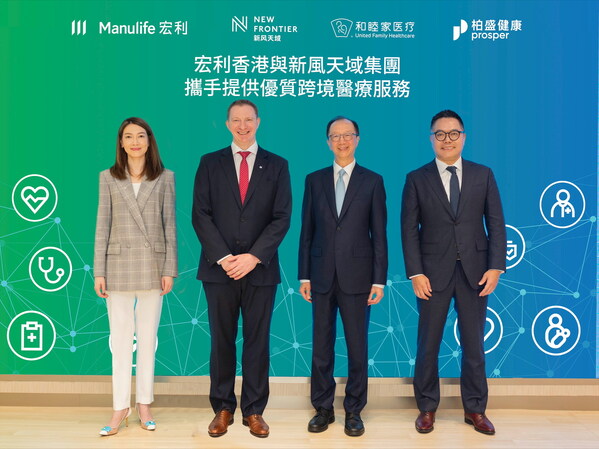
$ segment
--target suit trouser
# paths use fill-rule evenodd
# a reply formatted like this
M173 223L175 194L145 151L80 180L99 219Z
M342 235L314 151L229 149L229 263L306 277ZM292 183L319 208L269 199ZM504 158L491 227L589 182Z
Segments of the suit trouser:
M440 393L438 367L438 357L450 303L453 297L458 319L458 326L462 353L461 366L461 392L463 407L466 413L484 413L487 405L488 389L485 369L484 330L486 322L487 298L478 296L481 289L473 289L468 282L459 260L455 267L454 275L448 286L440 292L434 290L429 300L418 299L419 320L418 329L418 344L415 371L413 384L418 407L420 411L436 411L440 400Z
M226 409L234 414L237 404L234 389L237 364L236 343L240 312L242 317L242 331L243 339L241 408L243 416L262 414L267 404L269 395L270 341L270 327L277 286L253 286L246 277L236 281L232 280L227 283L219 283L203 282L207 300L211 339L210 370L210 401L214 412Z
M335 390L334 369L337 311L339 310L343 324L348 356L348 377L345 391L344 408L347 413L360 413L367 403L368 369L368 331L370 308L367 304L368 293L356 294L347 294L342 291L335 276L331 289L325 293L312 292L313 330L313 349L311 383L311 398L312 404L316 410L320 408L333 409Z
M122 410L130 407L131 386L134 334L137 338L136 347L136 403L151 404L154 399L153 393L155 356L157 333L162 307L162 297L159 289L134 291L110 291L106 301L110 327L112 358L113 410Z

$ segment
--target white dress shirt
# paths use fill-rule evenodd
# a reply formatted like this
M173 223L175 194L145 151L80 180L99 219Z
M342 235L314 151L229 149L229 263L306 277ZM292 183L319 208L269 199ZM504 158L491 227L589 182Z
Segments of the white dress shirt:
M447 170L448 164L445 163L436 158L435 160L441 179L444 188L447 195L448 200L450 200L450 180L452 175L450 171ZM461 192L462 178L463 173L462 168L462 159L461 157L452 165L456 167L456 172L458 179L458 183Z
M336 186L339 177L339 173L341 169L345 170L346 175L343 176L343 181L345 185L345 192L347 189L351 175L356 164L355 158L351 163L344 167L339 166L336 162L333 163L334 179L333 186L335 190Z
M238 153L242 151L249 151L251 154L248 155L246 159L248 166L248 181L251 180L251 177L258 149L257 140L247 149L242 149L233 142L231 145L235 166L238 183L239 181L239 174L241 162L243 158Z

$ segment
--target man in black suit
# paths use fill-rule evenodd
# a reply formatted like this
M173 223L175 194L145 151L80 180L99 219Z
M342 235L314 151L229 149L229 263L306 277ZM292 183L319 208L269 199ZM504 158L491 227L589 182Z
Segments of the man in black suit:
M495 178L490 168L461 159L461 155L466 137L462 120L458 114L446 109L432 117L430 139L436 156L435 160L408 174L403 193L401 220L404 259L407 272L418 300L419 317L417 354L414 378L414 391L420 413L415 424L418 432L425 433L432 431L440 398L438 368L438 355L451 298L455 300L462 353L461 376L461 391L466 423L472 424L477 431L491 435L496 431L485 414L488 392L485 368L484 335L488 297L496 287L501 273L505 272L506 234L501 202Z
M226 125L233 137L233 143L224 149L203 155L195 178L192 221L202 247L197 278L202 281L207 300L211 337L210 375L211 379L210 400L216 415L208 428L209 436L216 437L224 435L232 422L237 403L234 391L236 367L236 340L240 311L243 318L243 337L241 410L243 415L243 424L248 426L252 435L267 438L270 429L262 417L269 396L269 332L277 284L281 283L277 250L290 226L291 204L290 177L286 160L258 146L255 135L260 123L257 106L247 100L237 100L229 106Z
M370 310L370 305L378 303L384 296L383 290L387 275L386 198L382 176L356 164L354 155L360 139L358 123L344 117L336 117L328 123L326 133L329 146L335 157L334 165L309 174L306 179L303 205L299 255L300 294L313 305L313 349L311 387L311 398L316 414L308 424L309 432L322 432L335 420L333 406L335 392L334 367L337 310L339 310L343 323L348 355L348 377L344 407L346 412L345 433L350 436L361 436L365 429L359 412L366 406L368 374L367 369L368 347L367 338Z

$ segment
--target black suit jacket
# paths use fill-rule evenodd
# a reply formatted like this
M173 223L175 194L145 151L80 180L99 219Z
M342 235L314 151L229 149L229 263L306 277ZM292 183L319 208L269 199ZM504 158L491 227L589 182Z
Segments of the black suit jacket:
M441 180L435 160L408 174L403 193L401 220L403 251L407 275L424 274L430 279L432 290L441 290L447 286L453 274L458 253L465 273L472 288L477 289L481 287L477 284L488 269L506 270L506 232L500 196L494 176L490 168L462 159L462 183L457 216L454 216Z
M337 216L334 186L334 174L332 166L309 174L306 178L302 214L302 224L299 253L299 279L310 279L313 292L326 293L331 287L336 272L340 287L345 293L352 294L366 293L370 291L372 284L386 284L387 274L386 197L382 176L356 164L350 178L340 215Z
M245 201L242 206L231 146L205 155L201 159L195 180L192 216L192 222L202 247L197 277L201 281L224 283L231 281L224 271L216 262L228 254L250 253L260 259L261 263L247 275L250 283L256 286L276 285L281 282L277 250L290 226L291 207L291 188L287 161L279 156L259 148L255 160Z

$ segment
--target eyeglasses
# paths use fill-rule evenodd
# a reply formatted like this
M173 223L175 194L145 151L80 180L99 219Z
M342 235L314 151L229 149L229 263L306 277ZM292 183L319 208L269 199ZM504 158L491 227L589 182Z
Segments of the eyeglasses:
M463 135L465 131L453 130L446 132L440 130L435 132L431 132L430 134L435 136L436 140L441 141L445 141L448 135L451 141L455 141L459 138L462 133Z
M359 136L359 134L353 133L347 133L343 134L332 134L327 137L334 142L338 142L342 137L344 141L350 141L355 135L355 137Z

